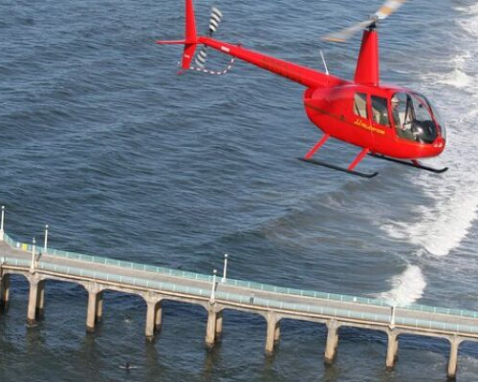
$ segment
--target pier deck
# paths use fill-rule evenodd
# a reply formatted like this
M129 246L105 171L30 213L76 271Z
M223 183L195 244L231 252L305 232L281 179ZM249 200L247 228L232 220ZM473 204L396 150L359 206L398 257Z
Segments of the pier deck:
M224 309L238 310L262 315L267 323L265 352L274 352L274 344L280 339L280 322L283 318L321 323L327 325L328 333L325 349L325 363L333 362L338 344L340 326L384 331L389 338L385 365L388 369L393 368L398 350L398 339L401 334L409 334L443 338L450 341L450 355L447 374L452 380L456 375L459 345L464 341L478 341L478 312L456 310L419 305L396 307L383 300L293 289L170 269L63 251L16 242L0 230L0 292L2 305L6 306L10 297L10 274L22 274L30 283L27 323L33 326L44 308L44 289L46 280L59 280L80 284L87 290L89 295L86 319L87 332L94 332L95 323L101 320L103 307L103 291L110 290L139 295L145 300L147 306L145 336L151 341L161 324L162 300L174 300L203 306L208 313L205 344L211 347L222 334L222 313Z

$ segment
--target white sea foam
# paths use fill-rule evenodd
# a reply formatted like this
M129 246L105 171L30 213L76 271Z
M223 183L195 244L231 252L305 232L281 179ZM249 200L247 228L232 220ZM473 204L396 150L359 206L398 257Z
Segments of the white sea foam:
M392 289L386 292L381 293L377 297L384 299L392 306L406 306L411 304L422 297L424 291L427 284L420 268L415 265L408 265L405 271L401 274L393 277L392 282Z
M383 228L391 237L408 241L424 249L429 254L436 256L445 256L449 254L452 249L458 247L461 242L468 232L477 216L478 196L478 183L475 182L473 186L469 186L468 190L458 190L447 198L445 197L441 200L437 200L437 205L433 208L427 209L422 207L418 209L417 214L420 215L420 221L415 223L406 223L402 222L385 224ZM472 187L473 191L469 193Z
M478 180L476 176L476 164L478 160L478 153L476 149L478 138L473 133L472 127L477 123L478 110L474 109L456 121L456 127L461 126L462 134L455 135L453 143L444 156L445 161L451 168L446 175L446 181L438 177L427 174L420 174L413 180L435 203L431 206L416 206L414 214L419 218L412 222L407 221L389 222L381 227L392 237L407 241L426 250L430 255L441 256L448 255L452 249L458 247L469 231L478 214Z
M460 68L456 68L451 72L441 77L437 78L437 82L444 84L453 86L462 89L470 86L474 79L467 74Z
M466 31L475 37L478 37L478 17L470 17L459 21L459 25ZM478 3L466 8L460 8L461 11L472 16L478 16Z
M476 176L476 164L478 160L478 153L476 149L478 142L478 137L473 133L473 129L478 121L478 112L477 105L473 104L472 109L454 121L452 125L455 131L453 144L449 148L444 156L445 161L451 168L446 175L446 182L440 177L421 174L413 180L429 197L435 200L435 204L431 206L418 206L414 212L420 218L413 222L390 222L383 227L388 234L392 237L406 240L424 249L431 255L440 256L448 255L452 249L458 247L469 231L478 214L478 180Z
M443 74L433 73L424 76L424 80L452 86L459 89L470 90L476 89L476 78L467 73L467 65L473 58L472 51L465 51L460 54L452 58L449 63L454 68L451 72Z
M451 169L441 177L423 172L414 177L413 181L433 202L423 206L415 206L413 220L389 221L380 227L391 237L403 241L407 241L417 247L416 256L424 255L440 257L448 255L453 249L458 248L469 232L478 216L478 178L476 174L476 166L478 162L478 90L478 45L476 41L478 34L478 4L462 10L466 17L458 23L463 28L463 51L448 61L449 73L426 73L422 82L430 87L428 93L440 95L443 105L441 105L448 124L447 149L441 157L430 161L441 168L444 164ZM426 286L426 281L419 266L409 265L405 272L392 278L392 289L377 296L388 300L391 305L401 306L410 304L421 298Z
M436 83L451 85L456 89L448 89L439 85L434 91L439 92L446 101L444 110L448 120L448 136L447 149L438 161L450 167L449 171L441 177L425 173L420 174L413 180L426 195L435 201L433 205L415 207L415 221L390 221L381 227L387 234L396 239L406 240L422 249L416 253L426 253L436 256L444 256L449 254L451 250L458 247L469 231L478 215L478 180L476 176L476 165L478 161L478 132L478 68L472 57L478 56L478 45L468 35L463 42L467 49L448 62L453 69L447 75L428 73L423 80L433 88ZM464 31L478 34L478 4L471 7L464 13L473 15L460 23Z

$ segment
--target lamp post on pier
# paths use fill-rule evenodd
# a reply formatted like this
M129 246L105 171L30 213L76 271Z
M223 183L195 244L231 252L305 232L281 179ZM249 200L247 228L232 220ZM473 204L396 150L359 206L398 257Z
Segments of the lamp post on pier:
M47 247L48 235L48 228L49 226L47 225L49 224L45 225L45 229L44 246L44 253L48 252L47 251Z
M225 283L226 279L227 270L228 254L225 254L224 256L224 260L223 275L221 281L223 283Z
M210 300L210 304L214 304L215 302L215 295L216 283L217 271L215 268L213 271L213 275L212 286Z
M32 241L32 253L31 251L32 256L31 263L30 272L33 273L35 272L35 247L36 241L35 236Z
M4 239L4 222L5 206L2 206L1 209L1 213L0 230L0 241L3 241Z

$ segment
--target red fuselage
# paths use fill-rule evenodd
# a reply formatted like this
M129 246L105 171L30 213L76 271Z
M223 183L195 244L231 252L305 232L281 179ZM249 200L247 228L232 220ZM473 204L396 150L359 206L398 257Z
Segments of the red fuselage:
M444 126L438 126L438 117L434 116L431 107L428 103L422 106L428 109L432 119L435 123L437 132L432 142L423 143L417 140L405 139L397 135L397 128L391 118L386 126L373 119L375 111L372 107L371 97L379 97L385 100L388 113L391 117L391 99L395 93L414 94L410 90L395 86L379 86L378 42L376 31L365 31L358 62L354 81L347 81L331 75L246 49L240 46L230 44L206 37L199 37L197 42L248 62L306 86L307 89L304 94L304 103L307 114L312 123L324 132L332 137L362 148L369 148L370 152L392 157L406 159L414 159L438 156L445 149ZM357 93L365 94L367 98L366 105L367 112L361 117L354 112L354 98Z
M445 149L445 141L440 133L432 143L422 143L401 138L398 134L393 121L386 125L378 123L373 117L373 111L371 107L371 97L376 96L387 100L387 110L391 110L390 100L395 93L412 93L408 90L396 87L381 87L361 85L350 83L334 87L312 88L307 89L304 94L304 103L307 114L312 123L329 135L335 138L360 147L368 147L372 152L396 158L409 159L432 157L439 155ZM354 97L356 93L367 94L366 108L368 112L364 116L357 115L354 109Z
M380 85L379 65L378 36L375 28L370 28L364 32L356 69L353 81L344 80L329 74L247 49L239 45L231 44L208 37L197 36L196 31L193 4L192 0L186 0L186 35L184 40L176 41L158 41L157 44L180 44L185 45L181 67L185 70L190 69L197 45L203 45L245 61L305 86L304 103L307 115L312 122L325 133L323 142L305 157L310 158L313 154L328 137L333 137L353 145L363 148L360 158L367 153L378 154L388 157L413 160L439 155L445 148L445 127L432 104L423 96L410 90L394 86L384 86Z

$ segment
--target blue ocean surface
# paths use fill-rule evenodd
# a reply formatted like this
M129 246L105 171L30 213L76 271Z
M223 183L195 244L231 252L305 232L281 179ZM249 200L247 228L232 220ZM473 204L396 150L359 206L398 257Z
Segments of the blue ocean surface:
M414 303L474 310L478 308L476 284L478 233L477 123L478 119L478 5L472 0L408 1L397 13L379 25L382 80L423 92L436 104L447 124L447 151L427 164L451 168L442 176L366 157L359 167L364 171L380 171L380 175L370 181L298 161L323 134L305 116L302 86L238 60L224 77L192 72L176 76L182 47L155 45L157 39L181 39L184 33L184 1L3 0L0 4L0 204L6 207L5 231L19 241L43 240L44 225L49 224L49 245L55 248L208 274L222 267L224 253L229 254L229 277L296 288L385 299L403 305ZM103 321L94 335L85 335L87 293L77 285L48 281L46 288L45 318L34 328L25 327L29 284L20 277L13 278L10 310L0 316L0 381L220 381L322 381L359 382L445 381L449 344L444 340L410 336L400 337L399 360L393 372L385 371L386 338L383 333L341 328L337 360L331 368L322 363L327 330L323 325L287 320L282 324L280 345L272 358L264 354L266 324L262 317L226 310L223 341L211 352L204 349L206 313L202 308L166 301L162 330L156 342L149 344L144 341L145 303L139 297L106 292ZM320 37L365 19L381 5L381 1L309 1L195 0L198 30L206 33L211 5L219 7L225 16L216 38L323 71L320 49L332 74L352 80L361 37L360 33L344 46L322 42ZM478 346L466 342L460 347L458 381L477 381ZM332 141L321 150L321 158L340 165L350 164L359 149ZM210 50L207 67L222 71L230 59ZM118 366L126 361L138 367L127 373Z

